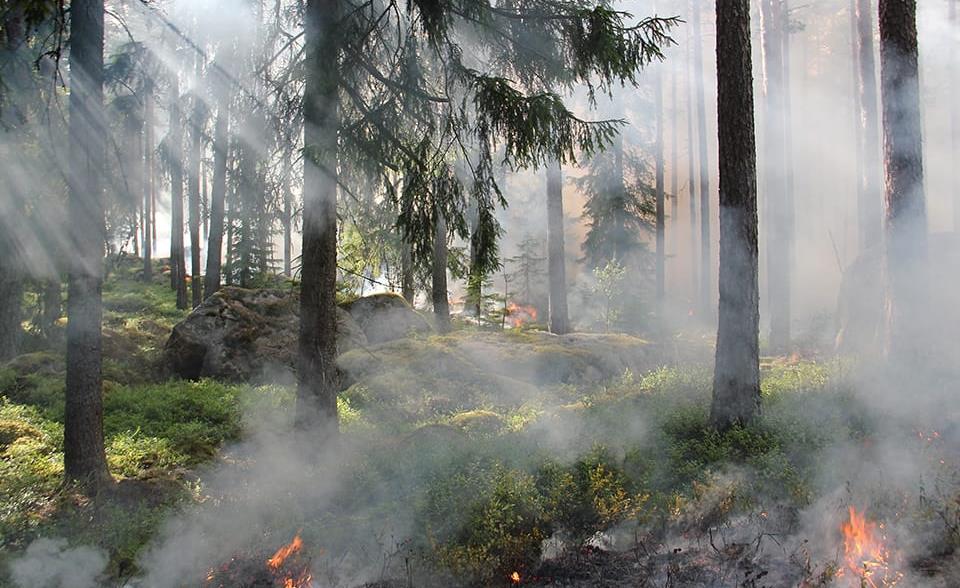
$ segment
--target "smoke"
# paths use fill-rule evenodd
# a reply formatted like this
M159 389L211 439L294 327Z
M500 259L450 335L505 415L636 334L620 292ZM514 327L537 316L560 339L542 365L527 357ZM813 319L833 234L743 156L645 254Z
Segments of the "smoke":
M39 538L30 544L23 555L13 561L10 565L13 580L19 588L92 588L99 586L108 563L106 554L94 548L84 546L71 548L64 539Z

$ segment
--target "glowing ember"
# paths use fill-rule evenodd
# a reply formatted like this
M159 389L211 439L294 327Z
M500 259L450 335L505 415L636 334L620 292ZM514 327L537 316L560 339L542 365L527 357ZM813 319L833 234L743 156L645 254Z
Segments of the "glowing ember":
M303 546L302 540L298 532L291 542L279 549L267 562L267 566L273 570L278 570L291 555L299 553Z
M507 319L514 328L519 327L527 323L536 322L538 314L536 307L527 305L521 305L511 302L507 307Z
M894 587L902 578L904 574L890 570L889 561L889 551L885 544L886 538L883 534L883 525L870 521L852 505L849 509L849 519L840 525L844 540L845 567L840 570L838 576L842 577L849 573L851 578L862 588Z
M521 580L521 577L519 573L515 571L511 574L510 579L512 583L516 584L520 584Z

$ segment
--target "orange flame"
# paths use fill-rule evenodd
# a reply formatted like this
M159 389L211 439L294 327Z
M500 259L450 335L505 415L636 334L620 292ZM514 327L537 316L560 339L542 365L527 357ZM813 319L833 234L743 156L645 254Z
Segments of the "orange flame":
M536 307L527 305L521 305L511 302L507 307L507 318L512 327L516 328L530 322L536 322L538 314Z
M842 523L841 528L844 540L845 566L861 588L894 587L904 574L891 571L889 565L889 551L885 544L886 537L882 535L883 525L869 520L852 505L849 509L849 520ZM842 569L838 575L843 576L846 570Z
M521 582L521 577L519 573L520 572L515 571L511 574L510 579L513 584L520 584Z
M285 560L302 549L303 543L299 533L297 533L291 542L279 549L271 558L267 560L267 565L270 569L275 570L279 569L284 564Z

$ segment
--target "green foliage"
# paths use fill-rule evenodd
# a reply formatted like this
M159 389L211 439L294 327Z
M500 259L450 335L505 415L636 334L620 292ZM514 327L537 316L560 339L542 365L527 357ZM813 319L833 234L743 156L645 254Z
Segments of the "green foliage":
M538 562L542 541L549 535L541 498L532 476L520 471L507 469L498 464L472 463L448 478L438 481L429 488L419 515L425 521L424 528L437 561L460 578L472 578L487 584L496 579L506 579L514 571L522 571L532 568Z
M629 479L621 463L617 462L606 448L597 445L592 451L575 461L572 466L563 466L556 462L548 461L540 467L537 473L538 487L542 493L550 521L570 540L576 545L580 545L598 532L608 529L625 520L637 516L647 499L647 495L634 493L630 488L636 484Z
M593 293L601 302L600 321L606 332L619 323L623 310L624 283L626 274L626 267L614 261L610 261L605 265L594 270L595 282L591 288Z
M624 149L621 138L614 148L594 156L590 160L587 174L573 181L586 196L583 217L589 227L582 245L584 260L592 268L597 268L611 262L625 263L629 260L639 259L643 267L649 266L649 255L643 240L644 235L652 230L655 217L655 204L656 194L651 163L636 150Z

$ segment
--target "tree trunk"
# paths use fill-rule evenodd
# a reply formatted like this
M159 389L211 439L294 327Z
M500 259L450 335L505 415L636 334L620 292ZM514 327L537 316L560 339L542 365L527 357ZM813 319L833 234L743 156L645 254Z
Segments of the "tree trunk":
M292 179L292 169L291 154L289 149L285 149L283 155L283 185L282 189L283 197L283 214L282 219L283 241L283 268L284 274L288 277L292 277L292 252L293 194L292 189L290 184Z
M153 160L154 140L154 113L155 109L154 88L152 83L148 82L144 88L144 131L143 140L144 144L143 173L143 224L142 229L143 273L143 280L147 283L152 282L153 275L152 268L152 228L155 217L153 212L154 168Z
M688 155L687 159L688 167L688 190L690 246L691 298L691 312L696 308L699 291L699 268L698 261L699 257L698 244L697 191L698 179L696 173L695 136L695 123L694 119L695 103L695 94L692 68L693 38L688 34L688 49L686 73L687 87L687 135Z
M950 112L951 126L951 141L952 161L960 161L960 113L955 100ZM957 179L959 174L954 170L951 176L952 181L951 188L953 192L953 226L955 232L960 232L960 183ZM950 78L951 82L950 89L951 95L955 97L960 89L960 59L953 55L950 67ZM959 0L949 0L949 20L954 30L960 29L960 12L958 8Z
M23 279L18 255L10 232L5 230L4 235L0 235L0 364L17 355L19 350L19 343L22 330L21 323L22 319L21 310L23 295Z
M656 207L655 216L656 232L655 236L656 244L655 261L656 287L656 297L659 313L665 296L665 182L664 123L663 100L662 68L654 73L655 79L656 137L656 168L655 173L656 195Z
M104 0L73 0L71 7L71 35L70 39L71 89L69 97L69 132L73 167L68 188L68 204L73 251L69 275L68 317L66 359L66 397L64 419L64 472L66 480L80 482L87 490L94 490L109 479L104 448L102 394L102 310L101 299L105 234L102 178L105 170L106 133L103 123L103 74Z
M0 204L0 364L18 354L21 334L22 308L24 281L24 270L15 233L22 221L21 194L15 193L2 195L9 200ZM23 8L14 6L7 6L2 16L5 35L2 58L11 64L4 73L5 78L0 86L0 131L3 143L9 149L17 149L19 144L18 129L23 123L17 104L20 100L15 96L9 100L3 95L10 91L11 95L16 87L11 81L19 81L25 74L26 69L22 57L17 54L25 40ZM8 190L17 190L15 182L6 182Z
M923 314L927 283L926 261L927 251L927 224L923 178L922 135L915 0L879 0L881 86L883 111L884 159L886 180L885 201L886 295L886 348L889 357L912 364L922 359L919 342L923 341L927 324Z
M226 97L221 97L215 124L214 139L214 171L211 198L206 268L204 279L204 296L208 297L218 291L221 283L222 261L222 251L225 215L226 181L229 146L229 131L230 99Z
M871 0L856 0L857 52L858 71L857 76L857 104L859 112L858 152L861 156L858 201L859 244L862 252L881 243L881 206L883 190L882 179L881 144L879 124L877 86L875 67L875 54L872 18L873 13Z
M171 76L170 99L169 109L170 114L169 148L170 152L171 198L171 286L176 292L176 304L179 309L189 309L189 303L186 287L186 273L183 234L183 149L182 122L180 110L179 81L175 73Z
M679 224L679 201L678 197L679 191L679 124L678 73L674 70L671 75L672 88L671 93L671 99L672 105L670 114L672 123L671 138L671 221L672 239L674 251L678 245L677 238L677 231Z
M302 430L309 428L317 430L321 438L335 437L338 433L337 402L339 375L336 362L337 196L337 136L339 124L338 84L339 74L339 0L307 0L305 16L306 82L304 101L304 140L308 156L304 158L303 223L298 382L295 426Z
M694 44L694 76L696 93L699 158L700 235L700 294L699 298L700 314L705 319L713 315L711 306L712 294L712 258L711 247L709 167L707 140L705 93L703 79L703 54L701 24L702 17L701 0L694 0L693 24L692 29Z
M718 118L720 185L720 219L719 316L711 420L714 426L721 429L749 422L760 414L759 347L759 319L756 154L750 28L750 0L717 0Z
M796 236L797 230L795 196L795 176L793 130L792 92L791 41L790 0L783 0L783 28L781 36L782 41L783 71L784 132L785 154L784 170L785 186L785 203L790 231L790 242L789 259L791 275L795 267L796 255Z
M790 275L791 271L792 216L787 197L785 170L786 165L785 106L783 90L783 76L784 72L783 49L784 17L781 0L761 0L761 12L764 88L764 189L767 206L767 291L770 316L770 346L775 353L789 350L791 334Z
M569 332L569 320L568 316L564 237L565 223L563 204L563 179L561 166L557 161L547 166L547 202L548 248L549 298L549 326L552 333L560 335Z
M43 280L43 311L41 325L41 330L45 337L50 338L53 333L53 327L60 318L62 311L62 294L61 290L62 286L59 273Z
M205 123L204 104L198 94L199 89L195 89L193 100L193 112L191 118L190 131L189 182L188 200L189 216L189 229L191 249L191 301L193 309L198 307L202 301L200 226L201 175L202 141L203 128ZM197 54L196 59L196 74L199 81L202 71L202 58Z
M401 289L403 298L412 306L415 300L414 275L414 271L411 247L404 237L401 243Z
M436 233L434 239L434 253L432 261L432 299L437 330L442 333L450 330L450 322L447 279L448 251L446 221L438 211L438 217L436 221Z

